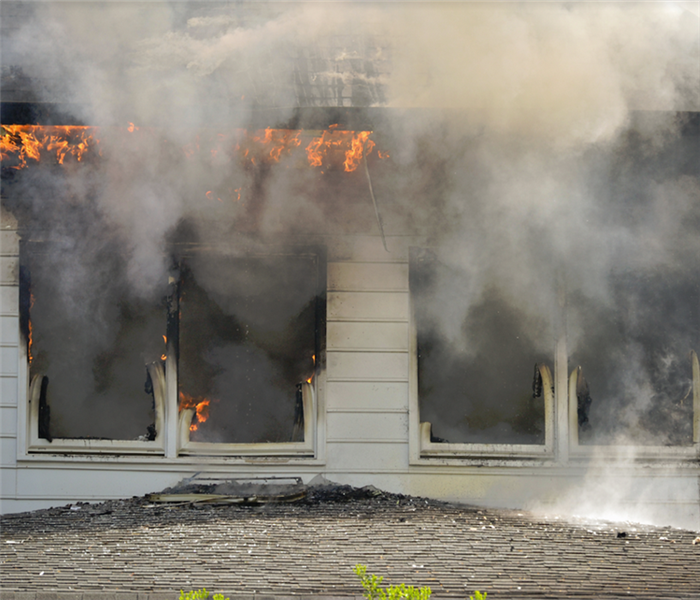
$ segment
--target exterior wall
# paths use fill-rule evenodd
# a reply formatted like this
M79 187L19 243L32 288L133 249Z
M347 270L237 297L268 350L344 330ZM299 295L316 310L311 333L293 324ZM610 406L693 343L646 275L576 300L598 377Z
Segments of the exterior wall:
M16 232L16 220L0 206L0 495L2 512L6 512L5 499L12 499L16 498L17 482L17 463L16 459L18 412L19 300L18 275L19 238Z
M700 528L699 463L660 461L637 464L607 456L568 460L566 440L558 439L556 457L543 460L484 460L478 463L459 458L411 459L414 432L410 426L411 410L410 387L412 334L408 280L408 238L390 237L387 241L390 252L385 251L378 236L350 237L328 243L327 370L319 382L318 449L316 458L252 457L247 458L199 457L26 454L22 432L26 401L20 357L18 290L18 238L13 218L3 213L1 312L0 461L2 512L16 512L80 501L97 501L159 491L198 471L231 476L301 476L306 482L319 473L333 481L360 486L370 484L391 491L466 503L515 508L536 508L552 512L589 514L605 518L651 521ZM555 382L564 389L557 402L559 423L566 425L566 354Z

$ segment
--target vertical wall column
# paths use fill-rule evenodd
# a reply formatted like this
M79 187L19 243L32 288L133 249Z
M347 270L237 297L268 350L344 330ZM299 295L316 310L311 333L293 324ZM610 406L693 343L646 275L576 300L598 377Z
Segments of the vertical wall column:
M0 500L5 505L5 501L14 499L16 495L16 468L18 427L19 365L19 346L20 340L19 325L19 239L16 220L5 209L0 207Z
M390 252L384 251L380 237L358 236L343 240L335 247L329 247L327 331L327 473L346 473L350 482L354 473L366 475L404 471L408 468L408 383L409 363L408 262L406 245L389 239Z

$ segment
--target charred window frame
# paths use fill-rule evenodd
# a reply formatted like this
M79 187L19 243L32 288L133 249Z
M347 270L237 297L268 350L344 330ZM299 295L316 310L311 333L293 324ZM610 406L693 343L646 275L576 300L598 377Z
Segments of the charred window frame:
M429 248L411 248L409 261L411 332L411 362L409 386L410 394L410 441L412 462L419 464L425 459L453 459L481 461L491 459L525 460L550 458L554 456L555 402L553 373L547 363L554 362L554 347L550 356L533 357L523 384L525 393L531 396L528 402L539 405L539 443L506 443L482 441L476 442L453 442L441 438L430 422L424 420L421 411L423 386L421 380L422 360L426 344L430 345L430 325L420 307L421 287L430 286L430 282L421 281L424 275L422 271L434 269L439 263L437 257ZM468 399L470 390L461 391L456 401Z
M76 350L86 332L58 312L54 313L50 303L56 300L49 285L42 285L40 264L55 250L55 245L47 242L23 240L20 244L20 329L23 342L20 346L20 379L25 381L26 402L22 402L22 419L25 424L26 448L29 453L76 453L164 454L167 416L167 397L164 362L160 355L165 347L162 340L156 340L148 352L137 343L130 343L130 338L139 337L135 332L162 328L161 334L166 331L167 317L166 301L135 303L123 298L110 298L110 307L116 311L112 334L118 338L112 350L106 347L87 358ZM101 422L92 421L89 412L85 414L86 423L78 427L66 422L76 418L78 405L94 400L96 396L118 417L112 421L107 414ZM71 379L78 362L91 374L81 382L92 388L84 393L66 391L66 381ZM138 415L138 423L124 427L119 423L131 418L125 414L129 411ZM122 436L119 431L125 432L135 428L139 430ZM105 426L117 434L104 434ZM131 375L125 377L125 366Z
M173 375L169 381L168 400L172 412L178 415L176 437L178 455L263 456L294 456L313 459L318 454L319 404L325 371L326 285L326 248L302 246L258 249L252 252L234 248L190 248L179 251L177 285L170 328L167 368ZM292 314L280 327L261 332L257 306L274 312L290 310ZM192 275L194 263L212 265L209 275L219 268L217 291L208 290ZM287 416L288 424L277 413L270 421L280 418L271 433L256 429L265 412L275 407ZM246 292L237 285L243 271L254 282L270 277L259 291ZM304 305L300 316L285 298L299 284ZM294 342L302 347L299 363L291 366ZM295 271L308 275L308 281L293 282ZM264 296L272 290L265 286L274 283L273 299ZM289 329L302 328L293 332L290 352ZM282 382L272 391L271 380ZM198 334L211 333L205 340Z

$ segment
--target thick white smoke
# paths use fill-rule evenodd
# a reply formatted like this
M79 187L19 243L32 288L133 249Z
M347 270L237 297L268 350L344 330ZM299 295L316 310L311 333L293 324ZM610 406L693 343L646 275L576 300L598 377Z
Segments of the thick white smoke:
M319 184L317 174L283 164L267 169L246 169L232 152L186 160L181 151L201 134L211 136L249 127L261 110L274 108L274 126L293 116L296 105L323 105L312 89L343 90L358 80L374 92L364 102L387 108L376 133L387 142L393 161L374 181L389 234L420 234L448 267L429 312L455 352L472 357L483 348L465 336L464 321L470 309L496 299L520 318L533 352L554 354L557 282L565 280L571 303L568 319L569 351L585 358L591 332L619 307L624 285L646 294L643 282L665 275L671 283L696 282L700 240L700 186L697 170L697 143L683 138L676 111L700 111L700 17L695 3L671 2L639 3L182 3L55 2L35 4L26 19L3 40L3 64L19 66L32 81L37 100L73 104L76 121L101 127L103 158L89 169L64 172L49 186L54 197L48 211L42 182L27 181L24 196L38 229L47 229L69 249L55 258L68 296L84 285L106 238L119 241L126 259L124 282L141 297L159 293L169 267L168 243L178 229L208 244L235 242L249 234L257 239L300 232L376 231L369 200L348 205L343 182ZM637 354L648 338L619 344L629 357L625 378L641 390L651 370ZM75 218L75 205L91 205L92 247L70 245L88 226ZM639 392L639 402L623 407L631 422L647 411L651 395ZM681 318L678 339L700 351L696 330L682 332ZM652 319L668 329L658 314L644 314L643 326ZM611 339L604 330L595 342L605 346ZM141 129L131 135L124 131L130 121ZM223 201L204 196L213 188ZM241 189L245 202L232 200ZM324 103L337 106L337 96Z

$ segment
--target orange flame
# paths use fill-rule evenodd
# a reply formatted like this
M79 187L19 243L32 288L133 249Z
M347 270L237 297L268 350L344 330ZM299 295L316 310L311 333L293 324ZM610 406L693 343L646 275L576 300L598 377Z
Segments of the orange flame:
M32 328L32 324L30 319L28 322L28 361L31 366L32 360L33 362L32 349L33 342L32 335L33 337Z
M31 366L33 359L32 351L33 341L33 330L31 318L28 321L28 336L27 345L28 361ZM35 297L30 291L30 296L29 311L31 312L35 302Z
M62 166L69 157L80 162L86 154L98 150L97 128L80 126L3 125L0 140L0 159L14 162L9 168L18 169L25 168L30 160L38 162L46 156L52 156ZM182 150L186 158L198 156L203 159L213 161L226 160L226 156L237 155L241 161L255 165L266 163L280 163L283 156L293 156L296 149L302 147L303 130L279 129L268 128L254 131L238 130L230 134L195 135L191 143L183 143ZM311 167L319 167L342 164L346 173L356 170L363 158L373 151L376 143L370 138L372 131L338 130L338 124L333 124L319 134L311 135L311 141L304 146L308 163ZM133 133L141 129L130 122L126 131ZM389 154L378 152L380 159L387 158Z
M13 157L18 163L9 168L20 169L26 167L28 159L39 162L44 154L54 156L57 163L62 165L68 155L79 162L87 152L99 144L99 140L92 135L95 128L80 126L46 126L24 125L2 125L2 135L0 139L0 158L3 162Z
M346 172L351 172L355 170L364 156L365 150L368 156L376 144L372 140L368 139L372 132L367 131L363 131L352 135L351 148L346 152L345 156L344 167Z
M196 422L193 421L190 427L190 431L193 432L197 430L199 425L207 420L209 416L209 406L212 400L207 398L190 396L180 391L180 400L178 408L179 412L186 409L195 409Z
M314 373L312 373L312 374L307 380L306 379L307 383L311 384L314 376ZM312 359L315 369L315 363L316 363L315 359L315 355L316 354L312 355Z
M343 166L346 172L353 172L358 166L363 157L370 154L376 144L370 139L371 131L359 131L361 132L339 130L335 129L338 125L332 125L319 137L315 137L306 148L307 156L310 166L315 167L323 166L324 158L333 161L333 156L338 152L342 152L344 156Z
M242 153L242 158L250 160L254 166L258 162L280 162L281 156L291 154L293 150L301 145L301 130L277 129L267 128L250 134L244 130L239 132L241 140L235 147L236 152Z

